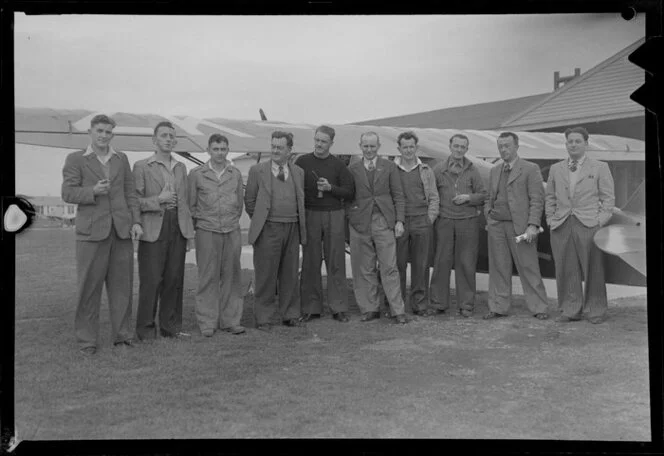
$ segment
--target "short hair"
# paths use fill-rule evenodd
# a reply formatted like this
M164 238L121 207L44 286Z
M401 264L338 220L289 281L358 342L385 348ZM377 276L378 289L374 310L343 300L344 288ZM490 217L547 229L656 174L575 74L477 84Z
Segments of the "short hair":
M365 132L361 134L360 139L360 143L361 143L365 136L375 136L377 139L378 144L380 144L380 140L379 136L376 132L372 131L368 131L370 132Z
M104 114L99 114L94 116L91 120L90 124L91 128L92 128L99 123L112 125L114 129L116 125L116 122L110 117Z
M451 145L454 139L457 138L464 139L466 142L468 146L469 144L469 138L465 135L460 133L456 133L450 137L449 144Z
M335 131L333 128L326 125L321 125L316 129L315 133L316 133L320 132L329 136L331 141L333 141L335 136Z
M570 134L575 133L581 134L586 142L587 142L589 138L589 134L587 130L583 127L577 126L578 127L574 127L566 129L564 133L566 140Z
M156 125L154 129L153 136L156 136L159 129L159 128L163 127L167 127L172 129L175 130L175 128L171 122L167 121L161 121Z
M224 142L228 147L229 143L228 138L221 134L215 133L210 136L208 142L208 147L213 143L220 143Z
M286 138L288 147L291 148L293 147L293 134L289 132L279 131L274 131L271 136L272 139L275 139Z
M506 138L511 137L513 140L515 145L519 146L519 139L518 135L512 132L503 132L497 137L500 138Z
M409 140L414 139L416 146L418 143L419 139L415 133L411 131L406 131L398 135L397 139L397 143L400 147L401 145L401 140Z

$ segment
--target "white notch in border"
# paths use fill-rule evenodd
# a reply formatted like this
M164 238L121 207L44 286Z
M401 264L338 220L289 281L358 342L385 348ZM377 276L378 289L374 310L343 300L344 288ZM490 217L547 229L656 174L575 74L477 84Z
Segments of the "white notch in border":
M254 138L254 136L248 134L225 126L213 123L209 121L188 116L181 119L173 116L163 116L163 117L182 128L183 130L192 135L201 136L205 135L196 127L200 124L208 126L242 138Z

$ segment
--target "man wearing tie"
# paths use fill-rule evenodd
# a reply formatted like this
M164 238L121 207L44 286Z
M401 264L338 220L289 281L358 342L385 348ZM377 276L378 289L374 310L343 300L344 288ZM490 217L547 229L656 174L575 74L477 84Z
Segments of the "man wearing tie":
M364 157L348 167L355 181L355 195L349 206L349 224L352 274L356 300L363 315L361 321L370 321L380 317L379 306L377 260L379 265L382 283L392 314L397 324L406 324L408 321L405 316L400 284L400 278L396 260L396 239L404 234L405 201L398 169L394 162L376 156L381 144L378 136L374 131L361 134L359 145Z
M546 190L545 207L547 222L551 230L551 244L556 270L558 301L562 313L555 321L566 322L581 320L583 310L587 311L589 321L594 324L604 322L608 305L604 275L602 254L593 241L594 234L608 222L612 215L615 203L613 179L608 164L586 157L589 134L582 126L565 130L566 144L569 158L551 166ZM582 276L585 283L585 296L582 285Z
M75 332L81 352L86 355L93 355L97 352L98 326L102 289L106 283L112 331L111 336L115 346L133 347L131 325L133 282L133 240L142 235L137 197L129 163L125 154L114 150L110 145L116 121L105 115L97 115L92 118L89 133L91 141L87 149L71 153L67 156L63 171L62 198L65 202L77 204L76 227L76 255L78 282Z
M293 142L293 134L281 131L274 131L271 136L271 160L252 166L249 171L245 195L245 209L251 219L248 237L249 243L253 245L253 259L255 275L255 291L254 312L257 329L267 331L271 330L271 321L277 310L284 325L290 327L303 325L299 320L301 311L300 288L298 276L300 244L306 244L307 238L305 222L304 189L304 172L299 166L289 163ZM278 293L278 309L273 303Z

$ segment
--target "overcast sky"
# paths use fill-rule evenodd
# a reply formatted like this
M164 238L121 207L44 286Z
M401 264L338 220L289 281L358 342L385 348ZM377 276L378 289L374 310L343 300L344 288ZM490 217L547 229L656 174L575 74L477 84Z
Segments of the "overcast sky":
M626 22L617 14L590 15L456 16L227 16L205 17L183 16L27 16L18 12L15 17L15 102L17 106L208 117L258 119L258 108L263 108L270 120L313 123L343 123L552 92L554 70L570 76L577 66L586 71L645 35L644 16Z

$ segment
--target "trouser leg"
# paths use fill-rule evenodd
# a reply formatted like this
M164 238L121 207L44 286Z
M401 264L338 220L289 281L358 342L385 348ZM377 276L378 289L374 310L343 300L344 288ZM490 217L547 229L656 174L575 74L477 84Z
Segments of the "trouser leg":
M281 223L275 223L267 221L253 246L253 258L255 277L254 314L257 325L269 323L276 311L275 298L277 291L277 281L283 241L283 231L280 227Z
M168 244L165 261L163 281L159 298L160 302L159 313L160 332L162 336L169 337L175 336L181 330L182 322L184 270L184 265L186 253L186 239L182 236L177 219L177 211L171 211L171 220Z
M345 215L345 211L343 209L327 212L327 218L326 222L323 226L323 246L327 275L327 301L332 313L344 312L348 312L348 294L345 263L345 226L346 220Z
M385 219L382 214L374 213L372 217L371 229L380 269L381 279L384 291L390 307L391 314L394 316L404 314L405 310L400 285L400 280L399 273L396 262L396 240L393 229L389 227Z
M195 234L196 256L198 275L198 286L196 298L195 312L200 331L213 330L218 326L221 297L220 283L221 273L221 264L223 260L222 243L222 234L198 229Z
M74 324L76 337L80 348L96 347L99 329L99 313L101 302L101 295L105 278L107 273L111 241L110 237L101 241L76 241L77 277L77 305Z
M581 268L572 236L572 215L564 221L562 225L551 231L550 235L552 250L555 266L558 300L558 304L562 311L562 315L571 318L579 318L582 310L583 302L583 295L581 275Z
M113 227L110 237L111 241L110 252L106 282L106 286L108 294L109 308L112 332L111 337L113 342L117 343L132 339L132 332L131 323L132 309L134 252L132 240L119 238Z
M239 326L242 317L243 309L243 302L241 278L241 265L240 261L241 251L241 233L239 228L231 232L222 234L221 273L220 313L218 326L222 329Z
M404 223L404 231L401 237L396 238L396 260L400 281L400 286L402 299L405 304L408 300L406 290L407 292L407 268L412 240L411 230L408 216ZM412 265L411 267L411 276L412 274Z
M297 223L289 223L284 225L284 237L278 276L279 312L284 320L293 319L298 318L301 314L300 289L298 272L299 266L300 241L299 236L299 228Z
M376 252L370 234L357 232L351 224L349 228L350 234L351 264L355 299L362 313L379 311L378 292L378 281L376 265Z
M409 255L411 267L411 298L410 300L412 309L421 311L426 310L428 303L429 271L428 260L430 245L430 226L427 214L422 216L412 217L410 221L410 238Z
M430 307L440 310L447 310L450 306L450 275L452 266L454 263L454 250L455 244L454 219L440 217L435 223L436 237L436 251L434 261L433 273L431 278L430 289Z
M303 248L303 253L301 287L301 303L303 314L322 314L323 307L322 303L323 299L321 274L323 227L323 217L326 211L318 211L306 210L307 241ZM328 289L329 287L329 270L328 272Z
M572 235L577 246L577 250L585 283L583 310L587 312L589 317L601 317L605 315L608 308L608 304L606 288L604 276L603 257L601 252L594 243L594 235L599 230L599 226L589 228L584 225L574 217L573 222Z
M547 313L548 303L545 289L540 272L537 250L537 240L530 243L523 241L517 244L515 240L516 234L513 227L513 224L508 222L506 227L508 244L516 266L524 292L526 304L531 313L536 314L543 313Z
M455 249L455 275L457 302L459 309L473 311L475 305L476 281L476 271L479 242L479 220L477 216L472 218L455 220L455 236L456 240Z
M511 222L500 221L497 223L488 225L489 280L488 305L490 312L502 314L507 314L511 304L513 263L508 243L505 225L513 223Z

